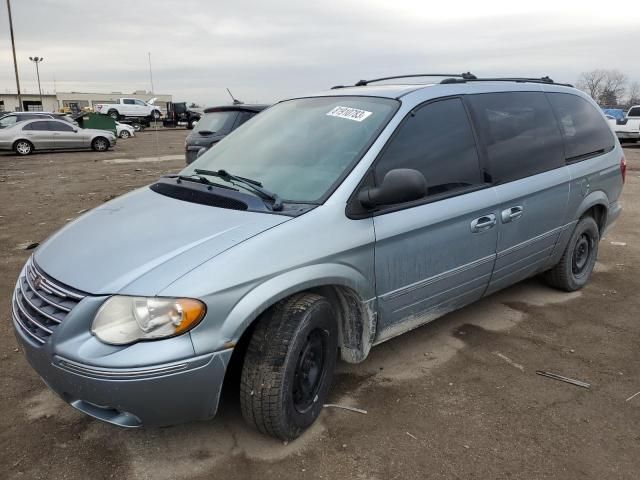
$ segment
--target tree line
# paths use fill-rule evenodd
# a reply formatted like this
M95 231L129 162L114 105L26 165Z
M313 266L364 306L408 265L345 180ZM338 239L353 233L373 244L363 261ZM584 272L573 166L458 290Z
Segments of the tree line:
M576 83L576 87L586 92L603 107L616 108L628 108L633 105L640 105L640 82L636 81L630 81L626 74L615 69L610 70L606 69L596 69L591 71L581 73Z

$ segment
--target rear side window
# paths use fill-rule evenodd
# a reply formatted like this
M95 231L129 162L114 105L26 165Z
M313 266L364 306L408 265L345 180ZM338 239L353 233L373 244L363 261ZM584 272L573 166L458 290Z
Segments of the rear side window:
M490 173L495 184L512 181L564 166L562 137L552 110L543 92L507 92L472 95L468 97L471 104L480 135L486 147Z
M635 106L630 109L627 116L630 117L640 117L640 106Z
M428 187L428 195L436 195L483 184L474 137L466 111L460 99L454 98L430 103L410 114L400 126L390 141L380 160L375 167L374 173L376 184L380 185L386 173L392 169L408 168L417 170L424 174Z
M135 100L131 99L123 99L123 104L134 105L135 105Z
M577 160L610 150L614 145L613 133L599 111L584 99L576 95L559 93L548 93L547 95L552 105L565 138L566 161Z

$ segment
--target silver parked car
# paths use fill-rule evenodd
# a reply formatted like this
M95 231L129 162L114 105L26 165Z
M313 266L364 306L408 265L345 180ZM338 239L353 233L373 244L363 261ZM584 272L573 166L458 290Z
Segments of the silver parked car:
M12 125L0 130L0 151L4 150L13 151L19 155L28 155L37 150L80 149L92 149L96 151L105 151L116 144L116 137L112 132L92 129L83 129L66 121L51 119L41 120L29 120Z
M596 104L585 93L547 79L481 79L467 73L432 84L369 85L374 81L280 102L236 130L177 175L171 175L100 206L66 226L40 246L21 271L13 298L14 329L29 361L48 386L76 408L96 418L121 426L164 425L214 417L230 361L241 371L240 400L244 418L262 432L283 439L294 439L317 418L328 395L337 354L348 363L364 362L371 347L533 275L543 274L551 286L571 292L584 286L593 271L600 239L620 214L619 200L626 169L622 150Z

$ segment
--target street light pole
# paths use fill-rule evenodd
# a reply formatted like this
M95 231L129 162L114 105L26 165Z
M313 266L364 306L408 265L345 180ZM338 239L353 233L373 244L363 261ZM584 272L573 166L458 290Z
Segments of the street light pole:
M152 93L154 93L154 88L152 71L151 62L151 54L152 53L148 52L149 74L150 73L151 92Z
M10 0L7 0L8 19L9 19L10 32L12 47L14 66L17 91L18 102L19 106L19 110L23 109L19 78L17 62L15 48L15 44L13 27L11 9Z
M39 57L35 56L37 57L29 57L30 60L35 63L36 67L39 93L40 98L41 106L44 109L41 87L39 73L39 68L38 64L42 62L44 59L43 57Z

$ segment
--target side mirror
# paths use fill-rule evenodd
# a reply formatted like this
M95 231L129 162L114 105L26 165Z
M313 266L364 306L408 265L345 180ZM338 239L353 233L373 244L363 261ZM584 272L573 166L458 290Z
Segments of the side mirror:
M414 169L393 169L386 173L381 185L378 187L370 187L363 190L359 193L358 199L364 208L371 209L383 205L392 205L421 199L425 197L427 193L427 183L422 173Z
M199 149L197 153L196 158L198 158L207 151L207 148L203 147Z

